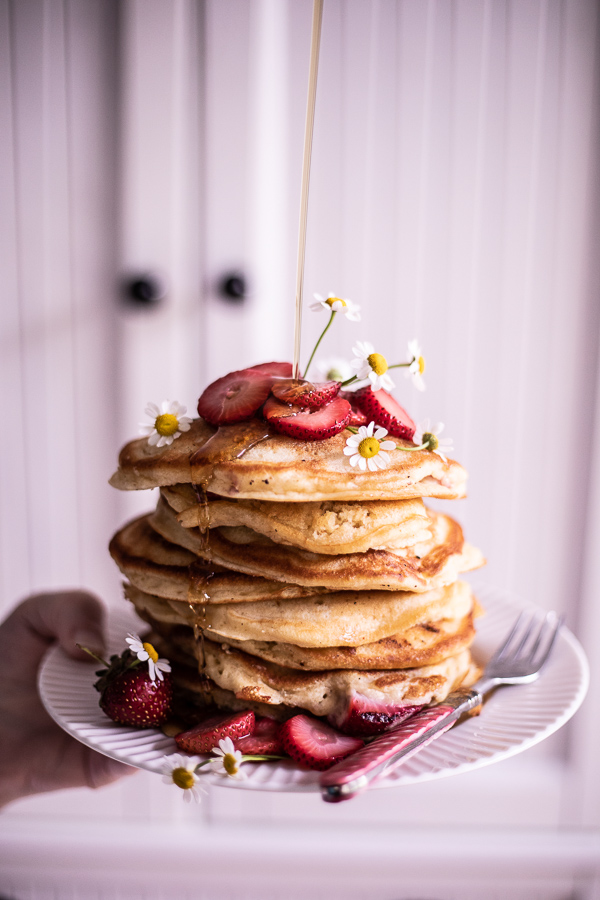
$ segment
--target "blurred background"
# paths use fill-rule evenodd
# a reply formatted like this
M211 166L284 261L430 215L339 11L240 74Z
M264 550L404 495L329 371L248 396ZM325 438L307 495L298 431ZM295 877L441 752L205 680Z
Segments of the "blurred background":
M598 710L600 623L600 418L598 414L599 253L599 4L594 0L325 0L313 158L306 271L306 299L332 291L362 306L362 323L336 322L321 355L350 358L355 339L370 341L389 358L403 359L408 339L419 337L427 360L425 395L400 378L396 396L416 419L442 420L470 477L470 495L451 509L490 561L478 579L563 614L591 658L592 686L584 706L569 725L535 749L495 766L445 780L372 793L340 806L328 807L315 795L263 794L216 788L193 810L155 776L144 773L99 792L73 790L17 802L0 816L0 891L9 898L164 898L459 900L600 900L600 732ZM111 607L122 604L119 576L105 549L112 532L130 516L153 505L152 497L120 494L107 486L121 443L136 435L148 400L177 399L193 410L207 381L247 364L292 357L296 246L312 3L308 0L0 0L0 347L0 376L5 415L0 453L0 566L2 615L31 590L80 585L98 592ZM306 311L301 342L305 361L324 320Z

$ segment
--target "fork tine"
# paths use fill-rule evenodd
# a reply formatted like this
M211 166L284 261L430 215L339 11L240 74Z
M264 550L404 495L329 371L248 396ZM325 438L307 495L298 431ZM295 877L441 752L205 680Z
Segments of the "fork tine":
M563 617L557 617L554 612L549 612L545 616L540 628L538 635L530 654L530 659L534 667L539 670L545 662L551 651L563 622Z
M497 662L505 656L513 639L518 632L525 616L525 612L521 612L515 621L510 631L504 641L492 656L490 662Z
M517 646L513 651L513 655L516 657L523 653L526 646L529 642L537 624L537 620L535 612L529 613L529 620L520 641Z

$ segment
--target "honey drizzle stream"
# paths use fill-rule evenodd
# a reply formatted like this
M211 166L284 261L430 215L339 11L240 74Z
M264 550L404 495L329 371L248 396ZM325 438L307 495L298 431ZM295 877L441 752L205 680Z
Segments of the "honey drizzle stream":
M300 359L301 325L307 225L309 184L313 137L319 55L323 6L323 0L314 0L313 7L309 78L304 142L298 247L294 345L293 378L300 379Z
M251 448L272 436L265 423L256 419L234 425L222 426L199 448L190 457L189 461L192 472L192 484L198 500L198 526L201 536L201 551L199 555L209 562L210 558L210 507L207 490L215 465L239 459ZM209 583L216 573L203 562L199 560L188 567L189 582L188 587L188 605L193 615L193 627L195 643L199 650L198 658L200 676L206 678L205 630L206 614L206 604L210 602ZM200 608L201 626L199 620L197 603L199 596L202 598Z

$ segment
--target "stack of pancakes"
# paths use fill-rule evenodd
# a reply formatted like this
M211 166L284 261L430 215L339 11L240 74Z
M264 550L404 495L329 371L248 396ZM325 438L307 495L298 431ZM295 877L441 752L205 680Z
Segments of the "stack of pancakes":
M386 722L417 706L441 700L452 690L474 677L470 652L477 604L468 585L458 580L459 574L484 564L482 553L465 542L460 526L450 517L425 508L422 497L459 498L465 495L466 473L459 464L429 451L392 452L389 467L372 472L353 469L344 455L345 433L323 441L305 442L272 433L257 419L216 429L199 419L171 445L157 449L142 438L124 446L112 484L119 489L161 488L156 510L124 526L112 539L110 552L128 581L124 592L142 618L151 625L158 651L173 662L176 687L188 710L211 703L225 709L247 708L282 719L301 710L324 717L345 730L357 729L356 710Z

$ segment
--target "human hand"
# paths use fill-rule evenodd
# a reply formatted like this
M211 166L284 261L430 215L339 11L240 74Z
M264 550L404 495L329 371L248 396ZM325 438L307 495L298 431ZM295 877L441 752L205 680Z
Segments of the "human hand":
M58 591L33 595L21 603L0 626L0 806L28 795L76 786L101 787L137 770L91 750L67 734L48 715L38 695L37 684L38 668L47 649L56 641L71 658L90 661L90 657L75 645L81 644L102 654L103 648L102 623L104 609L95 597L85 591Z

